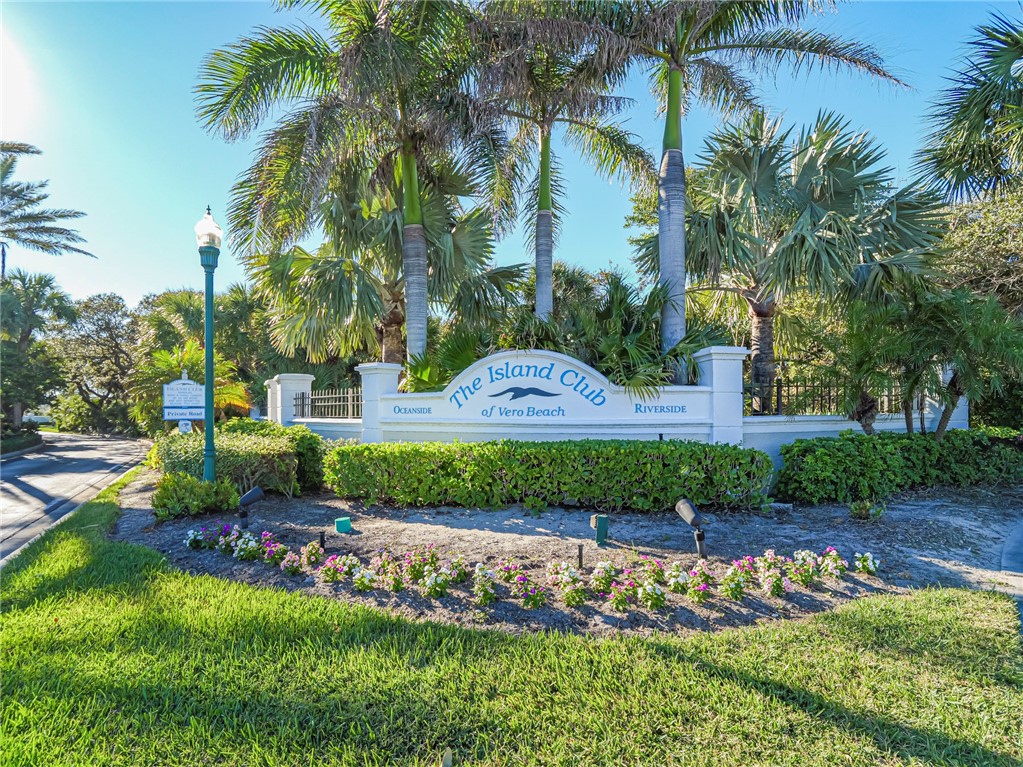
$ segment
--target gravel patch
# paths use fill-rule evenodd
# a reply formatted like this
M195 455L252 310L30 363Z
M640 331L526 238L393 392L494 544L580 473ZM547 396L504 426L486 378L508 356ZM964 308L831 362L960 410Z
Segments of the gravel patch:
M594 598L578 609L558 603L529 611L510 598L502 583L498 602L482 609L474 605L467 586L454 587L448 597L430 600L414 590L355 592L349 583L324 584L308 576L288 576L259 562L241 562L214 551L193 551L183 544L187 529L211 522L214 518L194 518L154 524L150 503L157 475L147 470L121 493L123 514L111 538L147 546L162 552L173 565L189 573L229 578L260 586L282 588L380 608L411 618L493 628L515 633L550 630L592 635L716 630L776 619L798 619L860 596L934 585L988 589L1008 586L1000 567L1002 543L1011 528L1023 522L1023 488L942 489L906 494L889 502L884 516L869 522L852 521L845 506L789 507L777 504L767 516L733 513L707 514L706 545L711 564L722 569L734 558L772 548L787 556L799 548L819 551L831 544L850 562L854 553L869 551L882 561L878 578L854 574L812 589L798 589L782 600L753 595L738 603L718 597L698 607L680 595L669 594L668 607L655 612L639 609L620 614ZM366 560L383 547L398 552L433 543L444 556L464 555L471 563L514 559L533 570L534 580L544 581L543 570L549 560L564 560L576 566L581 544L585 576L600 559L623 566L643 555L690 565L696 560L692 531L674 514L611 514L609 544L597 548L588 510L554 508L535 516L518 507L496 510L451 508L409 509L362 505L321 493L296 498L270 497L250 509L250 530L269 530L294 550L325 533L327 554L352 553ZM354 528L351 534L335 534L333 519L349 515Z

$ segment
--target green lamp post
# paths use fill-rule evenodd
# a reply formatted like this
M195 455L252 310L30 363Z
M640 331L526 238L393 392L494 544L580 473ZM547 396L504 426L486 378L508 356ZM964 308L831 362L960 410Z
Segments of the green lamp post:
M217 266L222 238L222 229L214 220L208 206L206 213L195 227L195 231L201 264L205 272L205 390L204 416L205 436L203 480L215 482L214 411L214 272Z

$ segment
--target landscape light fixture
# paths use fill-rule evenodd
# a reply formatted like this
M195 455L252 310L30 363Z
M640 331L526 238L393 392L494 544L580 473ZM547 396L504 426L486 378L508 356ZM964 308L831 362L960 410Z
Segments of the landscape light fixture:
M221 228L215 221L208 206L205 215L194 227L201 265L205 272L205 393L204 414L205 436L203 474L203 480L211 482L215 481L214 410L214 271L217 267L223 233Z
M681 499L676 504L675 509L678 515L689 525L694 528L694 537L696 544L697 552L699 559L706 559L704 545L705 535L701 527L705 522L693 503L686 499Z
M240 497L240 506L238 514L241 521L241 529L248 529L248 511L247 507L263 499L266 495L259 486L255 486Z

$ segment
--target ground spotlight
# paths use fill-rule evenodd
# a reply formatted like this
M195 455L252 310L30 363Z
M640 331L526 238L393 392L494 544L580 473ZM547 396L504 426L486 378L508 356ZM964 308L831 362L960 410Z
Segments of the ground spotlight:
M705 535L701 527L705 522L693 503L686 499L681 499L676 504L675 509L678 515L689 525L694 528L694 538L696 543L697 553L700 559L706 559L704 544Z
M241 521L241 529L248 529L248 509L247 507L263 499L265 494L260 487L256 486L240 497L240 506L238 514Z

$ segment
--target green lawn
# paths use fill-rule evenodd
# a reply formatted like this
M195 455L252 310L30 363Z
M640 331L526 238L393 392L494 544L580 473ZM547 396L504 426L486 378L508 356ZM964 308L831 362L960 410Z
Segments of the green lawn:
M450 744L458 764L705 765L1018 765L1023 759L1023 656L1015 604L999 595L961 591L924 591L907 598L871 597L808 621L684 638L598 640L558 635L514 636L403 621L372 610L175 572L154 551L104 540L103 531L118 515L114 492L107 491L37 543L2 572L0 761L5 765L295 765L436 764L439 753Z

